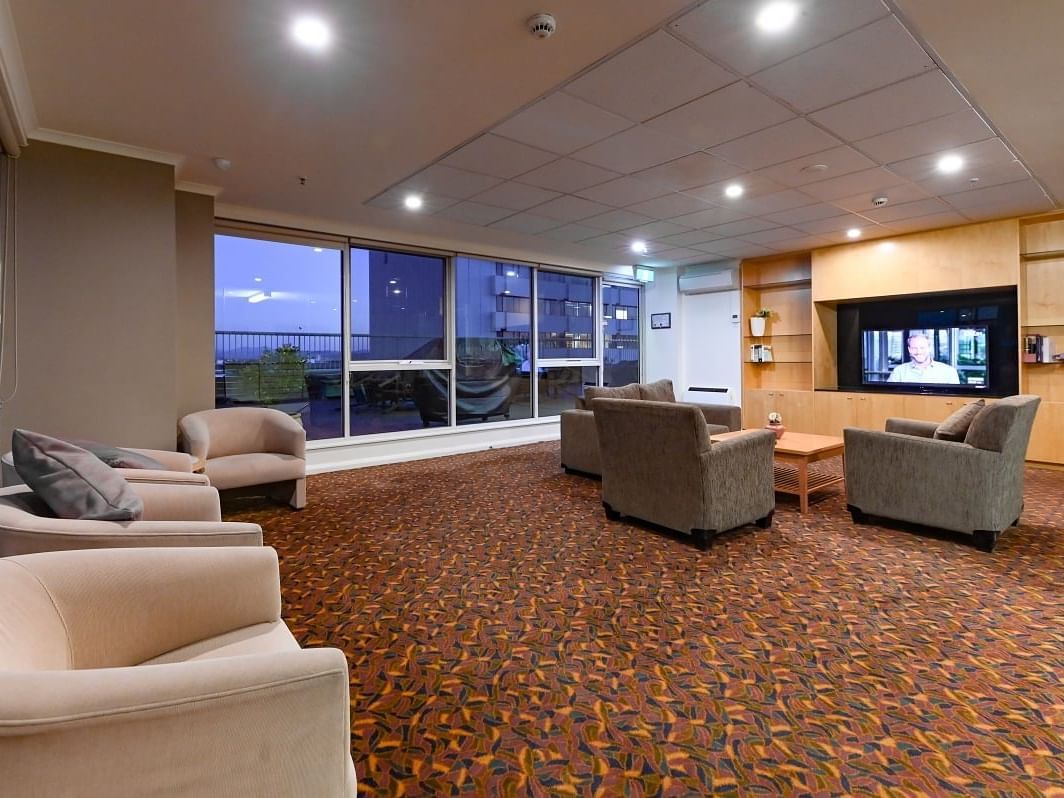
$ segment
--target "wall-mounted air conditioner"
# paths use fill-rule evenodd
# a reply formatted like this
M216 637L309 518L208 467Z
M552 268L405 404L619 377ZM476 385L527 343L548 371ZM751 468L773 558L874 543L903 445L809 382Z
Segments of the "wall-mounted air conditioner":
M697 294L738 290L740 286L739 260L726 260L692 266L682 267L678 274L678 289L681 294Z

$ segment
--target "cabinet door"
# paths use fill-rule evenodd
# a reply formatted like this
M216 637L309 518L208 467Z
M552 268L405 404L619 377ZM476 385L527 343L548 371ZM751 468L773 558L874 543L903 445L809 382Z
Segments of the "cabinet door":
M813 392L796 390L775 391L777 409L782 415L784 425L790 430L801 432L811 432L814 428L815 417L813 403Z
M905 397L901 395L881 394L862 394L857 401L857 412L856 425L865 429L884 430L887 417L905 417Z
M851 393L828 391L820 391L815 393L813 403L815 416L814 431L818 434L838 436L842 436L842 429L847 426L857 426L857 418L856 395Z
M770 409L769 405L775 392L758 389L744 390L742 410L742 428L757 428L763 426L767 423L767 415Z

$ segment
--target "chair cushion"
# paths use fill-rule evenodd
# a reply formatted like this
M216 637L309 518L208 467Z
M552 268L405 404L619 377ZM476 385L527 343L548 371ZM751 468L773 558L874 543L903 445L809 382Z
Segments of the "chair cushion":
M19 475L32 490L43 499L58 517L69 519L126 521L139 519L143 513L143 502L125 480L110 467L90 452L59 439L26 430L15 429L12 436L12 449L14 465Z
M648 401L675 402L675 398L672 381L668 379L663 379L652 383L643 384L639 384L640 399Z
M275 453L250 453L209 459L206 464L205 471L212 485L220 490L279 482L303 478L305 474L305 460L291 455Z
M999 452L1003 451L1006 440L1016 418L1018 408L1014 405L1002 402L988 405L981 409L972 422L963 441L977 448Z
M166 470L166 466L157 460L139 452L112 446L96 442L77 439L65 439L67 442L90 452L112 468Z
M299 645L283 621L277 621L257 624L205 639L166 653L145 661L140 665L166 664L247 655L299 650Z
M641 398L640 388L639 384L633 383L625 386L613 387L601 387L589 386L584 389L584 398L586 407L590 407L591 400L598 398L625 399L632 399L637 400Z
M972 422L985 406L983 398L979 400L965 404L944 420L935 430L932 438L959 442L964 441Z

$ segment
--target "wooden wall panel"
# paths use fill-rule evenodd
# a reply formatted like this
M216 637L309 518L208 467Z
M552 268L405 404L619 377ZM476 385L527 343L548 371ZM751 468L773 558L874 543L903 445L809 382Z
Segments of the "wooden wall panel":
M818 389L832 389L838 387L837 348L837 309L834 304L816 303L814 307L814 320L812 342L814 382L814 387Z
M1064 252L1064 219L1058 219L1043 222L1021 225L1021 253L1026 254L1033 254L1053 252Z
M1064 325L1064 258L1056 259L1033 260L1025 262L1024 300L1021 315L1023 326L1056 325Z
M763 286L784 283L807 281L811 278L811 253L796 253L777 257L744 261L742 265L744 285L756 285Z

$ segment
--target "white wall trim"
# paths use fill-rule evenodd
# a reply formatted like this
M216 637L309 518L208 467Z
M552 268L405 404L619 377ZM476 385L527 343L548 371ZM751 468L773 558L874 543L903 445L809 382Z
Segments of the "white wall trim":
M184 162L185 156L179 154L131 145L45 128L37 128L30 132L29 137L36 140L115 155L166 164L178 167Z
M0 117L0 133L5 151L15 157L28 142L27 131L36 127L36 113L31 94L13 17L8 0L0 0Z
M353 440L349 443L333 444L323 448L307 449L307 474L314 474L468 453L556 440L560 439L560 423L557 417L533 423L510 428L498 426L486 429L473 425L441 430L430 436L413 436L401 439L362 441Z

